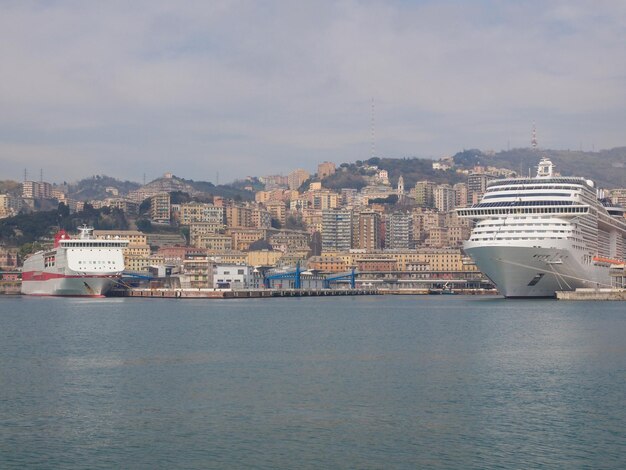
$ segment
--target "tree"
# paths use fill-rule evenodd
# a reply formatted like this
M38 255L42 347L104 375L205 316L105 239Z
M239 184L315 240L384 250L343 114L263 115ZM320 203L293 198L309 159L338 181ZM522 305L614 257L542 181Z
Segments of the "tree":
M153 229L152 230L152 225L150 220L143 218L142 219L138 219L136 222L137 229L142 232L147 233L151 233Z

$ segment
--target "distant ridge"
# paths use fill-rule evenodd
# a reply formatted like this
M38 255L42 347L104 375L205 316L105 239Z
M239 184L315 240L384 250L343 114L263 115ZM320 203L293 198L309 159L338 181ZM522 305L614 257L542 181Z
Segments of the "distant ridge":
M542 156L548 156L555 164L558 172L565 176L577 176L593 180L600 187L609 189L611 188L626 187L626 147L618 147L612 149L595 152L523 148L497 152L486 152L476 149L463 150L453 156L454 168L449 170L433 170L432 165L434 160L423 158L389 158L377 157L351 163L342 163L335 174L323 179L324 186L334 190L343 187L360 188L366 184L364 176L372 172L366 169L369 165L388 171L390 183L395 186L400 175L404 178L405 187L410 188L418 181L423 180L453 184L464 179L455 169L471 170L476 166L491 166L513 170L522 175L535 174L537 164Z

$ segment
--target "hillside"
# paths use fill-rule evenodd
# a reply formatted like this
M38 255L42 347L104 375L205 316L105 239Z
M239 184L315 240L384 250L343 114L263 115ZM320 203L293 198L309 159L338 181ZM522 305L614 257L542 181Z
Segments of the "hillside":
M417 158L403 158L399 159L389 158L379 158L375 157L367 160L341 164L336 173L322 180L324 187L336 190L343 188L349 188L360 189L368 184L364 176L372 176L376 171L367 168L375 165L379 169L388 171L390 184L395 187L400 176L403 176L405 188L412 188L417 181L428 180L440 183L448 183L453 184L463 180L462 176L451 170L447 171L433 170L432 166L433 160Z
M476 165L497 167L510 169L524 175L535 174L537 164L542 156L547 156L555 163L557 171L565 176L581 176L595 181L598 186L604 188L626 187L626 146L612 149L595 152L587 152L563 150L552 150L514 149L493 154L488 154L476 149L470 149L459 152L453 156L455 168L471 170ZM452 184L463 181L464 177L453 169L445 171L431 169L433 160L416 158L372 158L368 160L341 164L336 173L322 180L324 187L337 190L343 187L359 189L366 185L365 177L375 173L367 167L374 166L388 171L390 183L395 186L400 175L404 177L405 188L412 188L417 181L424 180Z
M68 194L70 198L84 201L98 199L103 199L107 197L111 197L111 194L106 192L106 188L110 187L118 190L120 196L126 195L129 192L140 187L140 184L134 182L118 180L115 178L104 175L95 175L91 177L83 179L75 183L68 185Z
M527 175L530 167L530 173L534 176L536 166L540 158L545 155L551 159L556 166L557 171L565 176L581 176L595 181L598 186L606 188L626 187L626 146L595 152L587 152L564 150L544 150L534 151L530 148L502 151L490 156L480 152L477 159L482 165L491 165L511 169Z

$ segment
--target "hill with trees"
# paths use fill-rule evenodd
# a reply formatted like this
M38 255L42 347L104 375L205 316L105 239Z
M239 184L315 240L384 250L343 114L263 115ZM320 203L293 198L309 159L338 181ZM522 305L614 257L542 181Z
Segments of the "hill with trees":
M28 214L20 214L16 216L0 219L0 239L8 246L19 246L49 240L58 230L63 229L71 233L76 232L77 227L84 223L97 229L109 230L116 229L123 230L128 229L128 222L123 212L116 208L104 207L100 209L95 209L87 203L84 210L71 214L67 206L61 202L56 210L35 212Z
M470 170L478 165L510 169L522 175L535 175L538 162L544 156L549 157L556 166L557 171L564 176L578 176L593 180L601 188L626 188L626 146L611 149L594 152L587 152L567 150L534 150L530 148L513 149L494 153L487 153L477 149L466 149L459 152L452 157L455 167L448 170L436 170L432 168L433 160L418 158L382 158L376 157L363 161L358 160L353 163L342 163L334 174L322 180L323 186L335 190L346 188L360 189L367 185L366 177L374 175L375 170L369 169L373 166L388 172L391 185L396 187L399 176L403 176L406 189L413 187L417 181L426 180L442 183L454 184L466 178L455 169ZM305 182L302 189L306 189L311 181L318 180L313 178Z
M126 195L131 191L138 189L141 185L137 183L129 181L122 181L115 178L104 175L95 175L91 177L83 179L75 183L68 184L68 194L70 198L83 201L101 199L111 197L111 193L107 193L106 188L113 188L117 189L120 196Z
M538 162L544 156L550 158L555 165L558 172L565 176L574 176L583 177L595 181L599 187L609 188L626 187L626 147L619 147L608 150L603 150L596 152L588 152L565 150L534 150L530 148L513 149L492 154L487 154L477 149L465 150L456 154L453 158L456 166L469 169L476 165L493 166L510 169L515 171L522 175L535 175Z

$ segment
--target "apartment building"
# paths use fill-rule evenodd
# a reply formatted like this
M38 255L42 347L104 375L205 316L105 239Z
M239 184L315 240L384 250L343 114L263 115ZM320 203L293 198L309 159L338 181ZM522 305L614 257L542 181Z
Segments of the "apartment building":
M181 225L190 225L196 223L207 223L216 226L221 226L223 230L225 222L225 212L223 207L216 207L212 204L196 202L192 202L180 204L179 221Z
M346 251L350 249L352 245L352 212L348 210L334 209L322 210L322 251Z
M150 215L151 213L151 220L156 223L168 224L170 223L170 219L171 201L169 193L158 193L150 198L151 208Z

